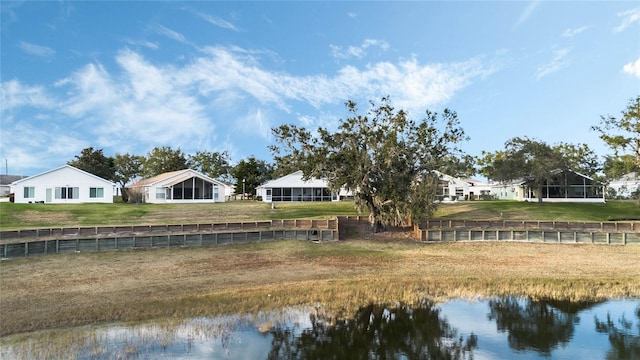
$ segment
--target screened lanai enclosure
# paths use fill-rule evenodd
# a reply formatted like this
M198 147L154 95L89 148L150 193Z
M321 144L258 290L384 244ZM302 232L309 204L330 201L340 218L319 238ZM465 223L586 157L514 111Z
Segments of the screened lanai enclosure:
M165 173L150 178L144 179L134 184L129 188L133 191L143 195L145 202L153 203L190 202L221 202L225 201L225 195L226 185L222 182L211 178L192 169L186 169L177 171Z
M177 200L218 200L220 195L220 190L218 185L200 178L192 177L192 178L164 187L156 187L156 199Z
M315 202L320 201L338 201L338 194L332 194L328 188L290 188L286 187L284 188L269 188L265 189L266 201L272 201L276 202L285 201L287 202L292 201Z
M332 192L329 188L327 181L321 178L304 178L302 170L287 175L267 182L256 188L256 196L264 202L306 202L337 201L352 197L352 195L349 191L343 190L339 192Z
M554 177L543 182L541 197L544 201L592 201L596 200L600 201L604 201L604 187L592 178L572 171L563 171L557 173ZM530 183L526 183L526 198L533 199L537 199L537 189Z

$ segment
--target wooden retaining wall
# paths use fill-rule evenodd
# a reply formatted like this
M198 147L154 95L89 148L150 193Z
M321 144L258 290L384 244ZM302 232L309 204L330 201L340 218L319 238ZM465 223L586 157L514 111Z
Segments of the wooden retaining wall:
M301 220L295 219L286 219L284 220L269 220L265 221L210 223L155 225L128 225L89 227L70 227L52 228L0 231L0 243L21 242L22 239L36 239L41 238L52 239L72 237L114 236L124 234L166 233L185 232L248 231L259 229L311 229L334 230L338 229L337 219L318 220L306 219Z
M579 243L602 244L617 244L621 245L632 244L640 244L640 232L605 232L601 231L595 232L552 230L483 230L457 229L433 230L420 230L416 233L420 241L431 242L468 241L511 241L528 242L551 243Z
M438 229L464 228L467 229L506 229L529 230L557 230L561 231L568 230L588 232L594 231L609 232L640 232L640 222L628 221L594 222L578 222L556 221L529 221L507 220L429 220L420 224L420 228L425 230Z
M153 234L148 233L136 235L124 233L120 236L107 236L79 237L42 240L35 240L0 244L0 255L4 258L10 258L52 254L137 249L171 247L212 246L230 244L237 244L278 240L301 240L324 241L338 240L338 229L288 229L270 230L264 229L252 231L236 231L175 233Z

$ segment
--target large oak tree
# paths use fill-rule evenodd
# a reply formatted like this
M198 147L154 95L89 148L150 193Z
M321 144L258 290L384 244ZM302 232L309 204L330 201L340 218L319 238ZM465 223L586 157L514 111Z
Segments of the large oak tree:
M529 181L536 190L536 194L541 194L545 182L553 180L557 175L558 171L574 171L593 178L600 169L600 165L596 154L585 144L577 144L561 143L555 146L551 146L543 142L525 137L515 137L505 142L505 149L491 153L483 152L482 156L478 158L478 163L481 167L481 173L489 179L500 182L506 182L518 180ZM542 203L542 197L538 195L538 201Z
M436 191L439 179L434 170L441 170L450 157L460 153L457 144L467 138L459 123L457 114L447 109L440 114L427 110L425 119L418 121L410 120L405 111L393 109L388 98L382 98L379 103L370 102L370 108L364 115L359 113L356 102L348 101L346 106L350 116L341 121L336 131L321 127L314 131L294 125L285 125L272 129L277 145L270 146L276 161L291 163L301 170L306 178L325 178L332 192L345 188L355 193L355 203L359 210L368 210L372 226L377 231L384 225L402 225L408 220L419 222L430 217L435 209Z
M634 99L630 100L626 109L622 111L622 116L617 118L611 115L605 116L601 116L601 120L599 124L591 128L600 133L600 137L615 153L616 159L634 162L628 167L640 167L640 95ZM629 157L623 157L624 154L632 155Z

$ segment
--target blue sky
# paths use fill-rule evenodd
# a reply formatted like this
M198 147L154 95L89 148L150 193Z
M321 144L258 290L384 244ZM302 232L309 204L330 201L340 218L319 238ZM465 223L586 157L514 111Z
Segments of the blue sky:
M32 175L64 164L87 147L102 149L107 156L123 153L145 155L155 146L171 146L191 155L197 151L228 151L234 163L251 156L271 162L272 157L266 146L273 143L270 129L283 123L332 128L348 115L343 102L354 99L366 111L368 102L389 95L393 104L420 120L427 109L440 113L445 107L456 111L463 127L471 139L462 148L471 155L502 149L506 140L521 135L549 143L586 143L600 155L610 153L590 127L598 123L601 115L620 115L630 99L640 94L640 4L636 1L365 2L169 2L131 2L1 1L1 51L0 156L11 174Z

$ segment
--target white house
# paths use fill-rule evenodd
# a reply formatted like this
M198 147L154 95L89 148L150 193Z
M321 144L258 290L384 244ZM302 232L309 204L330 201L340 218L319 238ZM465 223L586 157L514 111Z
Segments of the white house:
M618 179L613 180L609 183L608 188L615 191L615 197L624 198L629 198L633 196L634 192L640 191L640 173L636 172L632 172L625 175Z
M342 198L351 196L347 191L343 190L338 193L331 191L328 187L327 181L323 179L312 178L307 180L303 180L303 171L297 171L288 175L270 181L256 188L256 195L262 198L262 202L296 202L333 201L338 201Z
M192 169L182 170L164 173L153 177L141 180L129 187L130 191L139 191L143 196L144 201L148 203L207 203L224 202L226 197L226 185L222 182L211 178Z
M16 181L26 178L28 177L26 176L14 175L0 175L0 197L9 195L11 191L11 184Z
M13 182L11 185L15 203L112 203L115 184L112 182L69 165L64 166L22 179Z
M517 181L495 183L491 185L491 194L495 199L502 200L515 200L524 201L526 197L525 192L529 189L525 187L526 182L523 180L515 180Z
M541 194L537 194L538 189L529 181L521 180L505 183L497 183L492 186L492 195L498 199L502 199L537 202L541 196L543 202L572 202L605 203L604 192L604 187L596 182L593 178L573 171L566 171L558 170L551 179L544 181Z
M440 178L437 196L439 201L471 200L477 200L490 195L491 191L491 185L479 181L474 179L458 178L436 171Z

